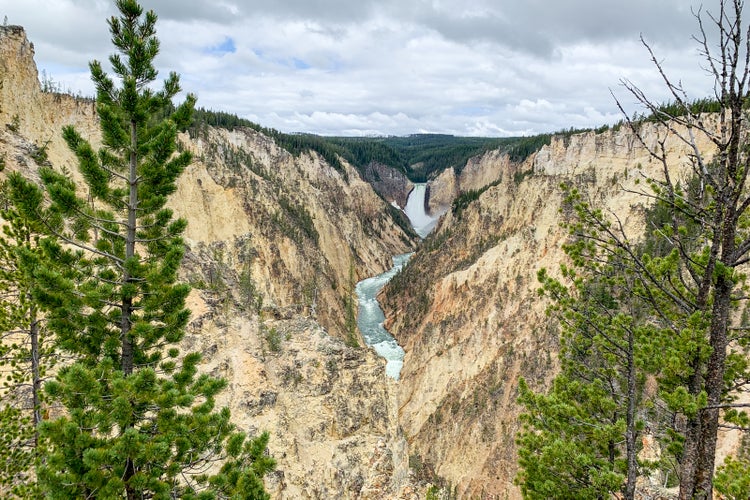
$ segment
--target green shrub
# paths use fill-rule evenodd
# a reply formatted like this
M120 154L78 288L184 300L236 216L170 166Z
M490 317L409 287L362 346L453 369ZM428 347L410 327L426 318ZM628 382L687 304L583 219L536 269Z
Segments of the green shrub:
M265 339L269 349L272 352L281 352L281 341L282 339L280 334L276 328L272 328L266 331L264 338Z

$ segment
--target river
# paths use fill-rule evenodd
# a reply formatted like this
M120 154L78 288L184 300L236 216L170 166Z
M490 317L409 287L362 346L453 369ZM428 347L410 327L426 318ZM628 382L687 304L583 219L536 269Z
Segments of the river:
M411 254L404 254L393 257L393 267L388 271L379 275L360 281L355 288L358 298L359 305L357 323L366 343L374 348L379 355L386 359L386 375L398 380L403 363L404 351L397 343L393 336L384 328L383 324L385 317L376 297L379 292L385 285L407 262Z
M357 321L359 329L368 345L374 348L376 352L386 360L386 374L396 380L399 379L404 357L404 350L399 346L394 338L383 326L385 316L377 300L377 295L388 282L408 261L411 253L393 256L393 267L385 273L360 281L355 288L358 298L358 316ZM428 215L425 210L426 184L416 184L409 195L404 211L418 235L422 238L426 237L436 225L439 218Z

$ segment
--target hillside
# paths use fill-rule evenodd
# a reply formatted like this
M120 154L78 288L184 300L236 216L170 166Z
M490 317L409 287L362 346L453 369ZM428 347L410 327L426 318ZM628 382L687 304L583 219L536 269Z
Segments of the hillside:
M564 220L562 182L576 187L589 200L618 215L629 235L637 240L643 233L643 214L649 200L641 195L643 176L657 176L661 167L627 129L552 138L551 143L519 165L502 158L485 164L484 172L495 172L495 181L486 189L480 190L458 210L449 211L438 230L423 242L404 271L392 280L382 296L388 327L407 351L399 389L399 418L415 462L422 464L423 475L456 487L460 498L520 498L520 493L513 481L517 469L516 434L519 430L518 379L523 376L535 389L545 388L559 368L559 326L544 313L550 302L538 296L537 270L544 268L558 276L560 264L568 260L561 248L569 236L559 223ZM686 165L682 158L689 153L684 143L655 124L647 123L642 129L648 145L663 140L671 158L670 175L684 179ZM721 455L736 447L740 435L735 431L720 432ZM713 146L704 135L696 138L702 151L712 151ZM450 177L445 186L456 182Z
M321 498L382 498L408 491L407 458L392 409L393 385L384 374L384 361L367 348L353 346L343 318L355 281L388 269L392 255L412 250L415 241L392 220L391 209L348 163L335 168L314 152L290 153L268 136L251 128L224 129L208 126L181 135L182 146L193 150L196 159L182 176L169 205L189 222L184 236L188 247L180 275L194 287L187 302L192 314L183 348L203 352L202 370L225 377L230 382L220 401L230 407L240 428L254 432L267 429L272 435L269 452L278 460L278 471L266 481L275 498L300 498L302 493ZM34 180L40 163L77 174L74 161L61 137L61 127L71 123L93 143L100 143L97 119L92 101L42 92L33 58L33 47L21 27L0 27L0 144L3 173L17 171Z

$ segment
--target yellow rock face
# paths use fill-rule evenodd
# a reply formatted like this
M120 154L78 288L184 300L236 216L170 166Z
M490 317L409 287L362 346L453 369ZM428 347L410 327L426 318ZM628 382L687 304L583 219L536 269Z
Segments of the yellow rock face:
M396 422L394 383L384 375L384 361L370 349L345 347L345 303L355 281L389 269L392 255L409 251L414 244L386 215L386 205L349 165L345 166L348 179L312 153L294 157L261 133L244 129L232 131L207 128L193 136L181 135L182 147L192 150L195 159L179 180L178 189L168 203L178 216L188 219L187 250L180 276L195 286L187 302L193 314L182 349L203 352L203 370L226 377L229 384L220 401L231 408L235 422L245 431L271 431L270 453L278 460L278 471L266 481L275 498L395 498L408 489L406 447ZM39 166L32 154L45 144L49 161L54 168L66 168L80 184L73 157L62 140L61 127L72 124L95 145L101 142L93 101L42 92L33 58L33 47L20 27L0 27L0 155L5 161L5 172L18 171L35 180Z
M486 155L465 168L459 181L462 191L500 180L460 215L460 220L448 212L434 237L412 257L411 287L404 291L387 290L386 313L390 329L407 351L399 389L399 417L412 453L433 465L437 474L457 486L460 498L521 496L513 482L517 467L515 435L518 430L517 382L520 375L539 388L549 382L558 369L556 332L545 315L547 304L537 296L537 271L545 267L554 275L566 258L561 248L568 235L560 226L563 182L577 186L584 196L618 216L628 233L637 238L643 231L642 212L647 199L637 193L647 190L643 176L658 176L660 167L631 133L624 128L599 134L588 133L555 139L522 165L511 165L503 156ZM671 135L664 143L670 157L669 169L674 179L685 175L687 146ZM649 123L642 131L649 146L665 137L665 131ZM446 174L433 181L454 190L455 177ZM710 152L712 146L705 137L698 136L699 149Z

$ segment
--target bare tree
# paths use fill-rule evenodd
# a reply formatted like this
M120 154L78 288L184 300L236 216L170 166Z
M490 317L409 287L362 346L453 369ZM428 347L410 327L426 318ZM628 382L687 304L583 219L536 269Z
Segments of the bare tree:
M714 468L718 433L723 418L730 418L739 405L732 404L731 393L746 386L749 375L744 371L736 372L730 362L748 341L734 311L745 306L742 277L738 268L750 260L750 233L747 229L749 198L747 184L750 143L746 126L750 48L750 28L742 24L743 1L739 0L719 0L719 14L695 12L700 32L694 39L698 42L707 72L713 77L718 113L709 115L689 100L681 84L671 79L649 45L643 41L674 102L671 106L663 106L649 99L639 87L627 80L622 83L665 132L655 146L648 143L642 133L643 119L626 119L642 144L662 167L663 179L650 179L656 201L667 207L671 215L665 234L673 248L678 261L674 277L679 284L652 283L672 294L671 306L681 310L683 315L703 318L704 324L694 349L687 350L685 387L694 407L680 412L678 429L685 437L679 457L680 499L712 498ZM677 137L690 148L689 160L694 180L698 179L696 195L687 197L684 187L669 173L666 134ZM699 149L697 138L702 133L716 146L712 152ZM642 262L641 272L646 281L657 279L643 272L648 267ZM696 230L688 235L684 228L688 220ZM664 303L654 301L655 310L664 312Z

